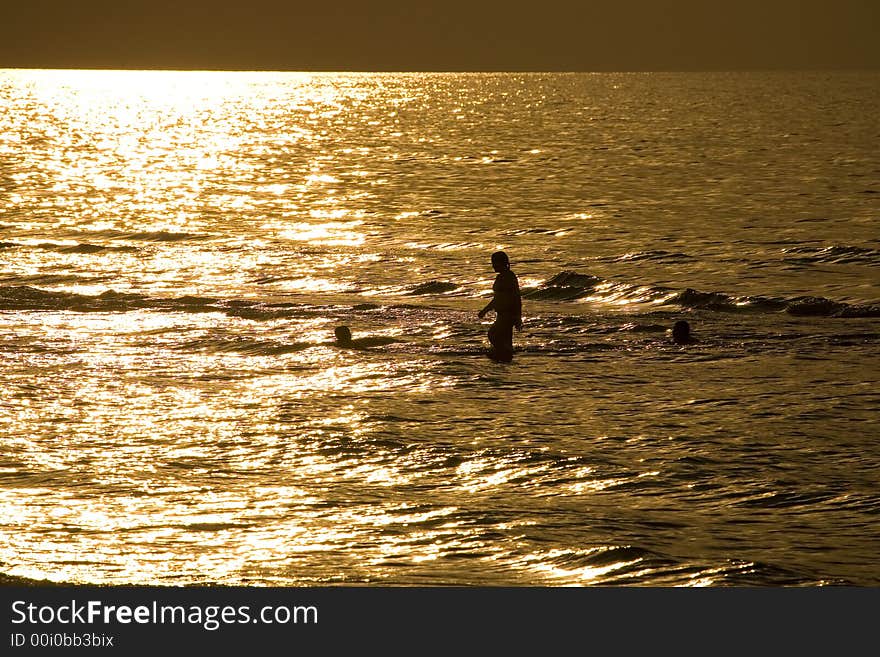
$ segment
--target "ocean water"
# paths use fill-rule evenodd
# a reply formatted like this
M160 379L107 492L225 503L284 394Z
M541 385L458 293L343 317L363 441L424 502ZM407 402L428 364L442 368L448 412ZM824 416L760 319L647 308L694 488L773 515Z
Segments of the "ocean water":
M0 85L0 580L105 584L683 586L880 585L880 73L566 74L347 74L2 70ZM512 364L485 358L488 318L476 317L492 292L491 252L506 249L523 290L525 323ZM378 344L367 349L339 349L331 341L340 323ZM679 319L690 321L697 344L675 346L667 331Z

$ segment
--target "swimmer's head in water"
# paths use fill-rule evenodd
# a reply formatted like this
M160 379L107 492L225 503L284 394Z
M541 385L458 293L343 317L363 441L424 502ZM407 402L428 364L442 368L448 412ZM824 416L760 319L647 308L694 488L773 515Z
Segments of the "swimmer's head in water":
M504 271L510 268L509 258L504 251L498 251L492 254L491 259L494 270L499 272Z
M677 343L686 342L690 339L690 327L687 321L683 320L679 320L673 325L672 334L673 341Z
M334 332L337 343L342 344L346 344L351 343L352 339L352 335L350 329L346 326L339 326L335 328Z

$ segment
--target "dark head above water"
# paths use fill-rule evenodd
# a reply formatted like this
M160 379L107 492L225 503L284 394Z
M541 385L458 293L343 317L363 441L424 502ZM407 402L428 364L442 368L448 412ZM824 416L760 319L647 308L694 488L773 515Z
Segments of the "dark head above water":
M335 328L334 332L337 344L341 346L349 346L353 344L351 330L346 326L342 325Z
M687 344L693 342L693 339L690 333L690 327L688 322L684 320L680 320L674 323L672 330L672 338L675 343L680 344Z
M503 251L494 252L491 257L493 268L496 272L501 272L510 269L510 263L507 254Z

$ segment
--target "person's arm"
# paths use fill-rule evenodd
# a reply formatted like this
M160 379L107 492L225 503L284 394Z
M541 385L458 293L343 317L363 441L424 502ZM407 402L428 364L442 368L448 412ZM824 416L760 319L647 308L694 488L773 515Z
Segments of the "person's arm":
M486 314L495 308L495 298L493 298L483 309L479 311L478 316L479 318L483 318Z

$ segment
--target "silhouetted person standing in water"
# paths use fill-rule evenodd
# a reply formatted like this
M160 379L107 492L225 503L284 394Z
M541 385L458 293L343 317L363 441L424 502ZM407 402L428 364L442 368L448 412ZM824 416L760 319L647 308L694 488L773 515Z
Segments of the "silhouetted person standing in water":
M492 346L489 354L494 360L509 361L513 359L513 329L522 330L521 305L521 299L517 276L510 268L509 258L505 252L499 251L492 254L491 259L493 268L497 273L493 286L493 299L477 314L480 318L484 317L488 312L494 310L497 317L488 332L488 338Z

